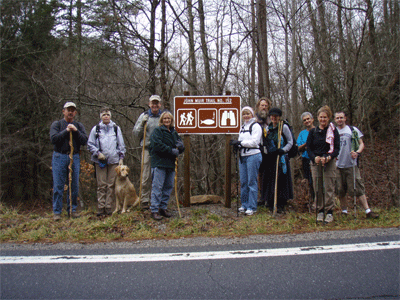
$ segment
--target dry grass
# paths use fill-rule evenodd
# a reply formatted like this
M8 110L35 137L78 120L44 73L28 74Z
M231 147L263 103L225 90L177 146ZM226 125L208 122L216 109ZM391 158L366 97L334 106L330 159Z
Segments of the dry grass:
M54 222L51 210L31 212L5 206L0 203L0 241L4 243L31 243L35 242L46 243L73 242L88 243L114 241L131 241L147 239L171 239L200 236L205 237L236 237L257 234L276 234L299 233L320 231L341 230L380 227L400 227L400 211L397 207L389 210L374 210L380 214L380 218L376 220L366 220L364 211L358 210L357 220L351 213L346 217L342 217L337 210L335 214L335 221L328 225L316 225L315 220L315 215L311 213L298 213L293 211L274 217L264 208L259 209L256 215L249 217L241 215L237 216L235 202L230 209L220 204L197 206L186 208L181 208L182 219L175 210L173 218L160 221L151 220L149 211L136 210L126 214L102 218L96 217L94 209L81 211L81 217L77 219L69 219L64 214L61 221Z

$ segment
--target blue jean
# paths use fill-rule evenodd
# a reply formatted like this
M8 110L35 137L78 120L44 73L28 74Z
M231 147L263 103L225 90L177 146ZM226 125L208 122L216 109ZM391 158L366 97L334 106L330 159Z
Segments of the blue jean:
M244 209L250 209L256 212L257 208L258 188L258 174L262 159L261 153L248 156L243 156L240 158L239 171L240 169L241 192L241 204Z
M67 196L67 212L70 208L69 192L69 182L68 177L69 171L68 167L70 162L69 154L62 154L57 152L53 152L52 163L53 185L53 210L54 214L61 214L62 210L63 194L65 185L68 185ZM72 180L71 184L72 194L72 211L75 212L77 207L77 199L79 191L79 183L80 161L80 157L78 153L73 155L72 174Z
M151 168L152 179L151 202L150 210L154 213L159 211L159 209L167 209L168 202L170 197L170 195L173 189L175 173L174 169L168 168L161 168L155 167L157 168Z

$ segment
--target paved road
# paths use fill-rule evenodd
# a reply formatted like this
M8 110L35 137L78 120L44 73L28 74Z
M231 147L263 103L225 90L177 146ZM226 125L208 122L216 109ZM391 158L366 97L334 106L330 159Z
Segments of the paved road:
M183 239L172 241L147 241L135 243L105 243L92 245L70 244L42 245L0 245L1 299L274 299L400 299L399 259L400 255L399 228L388 229L372 229L355 231L321 232L301 235L255 236L239 239Z

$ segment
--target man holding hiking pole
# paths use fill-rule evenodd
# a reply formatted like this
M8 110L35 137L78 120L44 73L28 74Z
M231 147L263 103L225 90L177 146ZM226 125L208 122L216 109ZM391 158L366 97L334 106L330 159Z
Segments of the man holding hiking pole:
M61 219L62 206L64 187L67 181L69 169L71 149L73 149L72 157L73 161L71 168L72 174L71 182L67 196L67 211L70 211L70 202L72 207L71 217L76 219L80 215L76 212L79 187L80 159L80 147L86 145L88 138L86 134L84 126L81 123L74 120L77 113L76 106L73 102L66 102L62 110L64 117L63 119L53 122L50 128L50 137L54 148L52 160L53 186L53 206L54 220L57 221ZM70 144L71 131L72 133L72 148Z
M363 135L358 128L346 125L346 114L341 111L335 113L335 120L340 137L340 150L337 162L337 188L343 216L348 214L347 207L346 194L347 192L354 197L354 204L353 202L356 217L356 199L358 198L366 212L366 218L372 218L374 219L380 216L370 210L365 194L365 188L360 173L358 165L358 160L365 146L362 139Z
M150 141L150 137L155 128L159 126L159 120L162 112L161 107L161 100L160 96L156 95L152 95L149 99L149 109L142 113L139 117L134 127L133 132L134 135L140 138L140 144L143 148L142 147L141 176L141 190L139 195L141 203L140 202L141 208L149 209L151 186L151 164L149 151Z

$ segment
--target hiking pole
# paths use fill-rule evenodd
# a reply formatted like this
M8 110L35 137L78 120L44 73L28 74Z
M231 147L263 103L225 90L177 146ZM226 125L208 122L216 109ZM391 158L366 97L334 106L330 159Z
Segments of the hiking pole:
M325 177L324 179L325 171L325 167L327 166L322 166L322 164L321 163L322 173L322 196L323 212L323 224L325 224L326 213L325 208Z
M176 157L175 166L175 194L176 200L179 216L181 218L182 218L179 205L178 193L177 182L178 166L178 157Z
M275 216L277 212L277 200L278 182L279 163L279 159L280 157L281 156L277 155L276 165L275 182L274 201L273 216ZM279 121L278 126L278 144L277 149L279 149L281 144L281 139L283 123L282 121Z
M68 167L69 171L69 195L70 205L70 209L68 212L70 219L72 216L72 175L73 169L72 171L73 159L73 150L74 152L73 143L73 139L72 130L70 130L70 139L69 143L71 151L70 152L69 159L70 157L70 162Z
M317 187L316 191L315 208L316 224L318 224L318 203L321 196L320 191L320 172L319 165L317 165L317 176L315 177L317 182L316 183L316 187Z
M357 216L357 212L356 195L356 179L355 175L356 177L355 170L355 165L353 165L353 189L354 205L354 215L356 220Z
M147 126L147 122L146 120L144 127L143 143L142 150L141 165L140 180L139 197L140 201L139 202L139 209L141 209L142 193L142 189L143 185L142 181L143 179L144 161L145 147L145 143Z
M234 147L233 146L234 157L235 155L236 167L236 171L237 187L237 217L239 216L239 197L240 199L239 194L239 183L238 166L238 153L237 155L238 150L235 151Z

